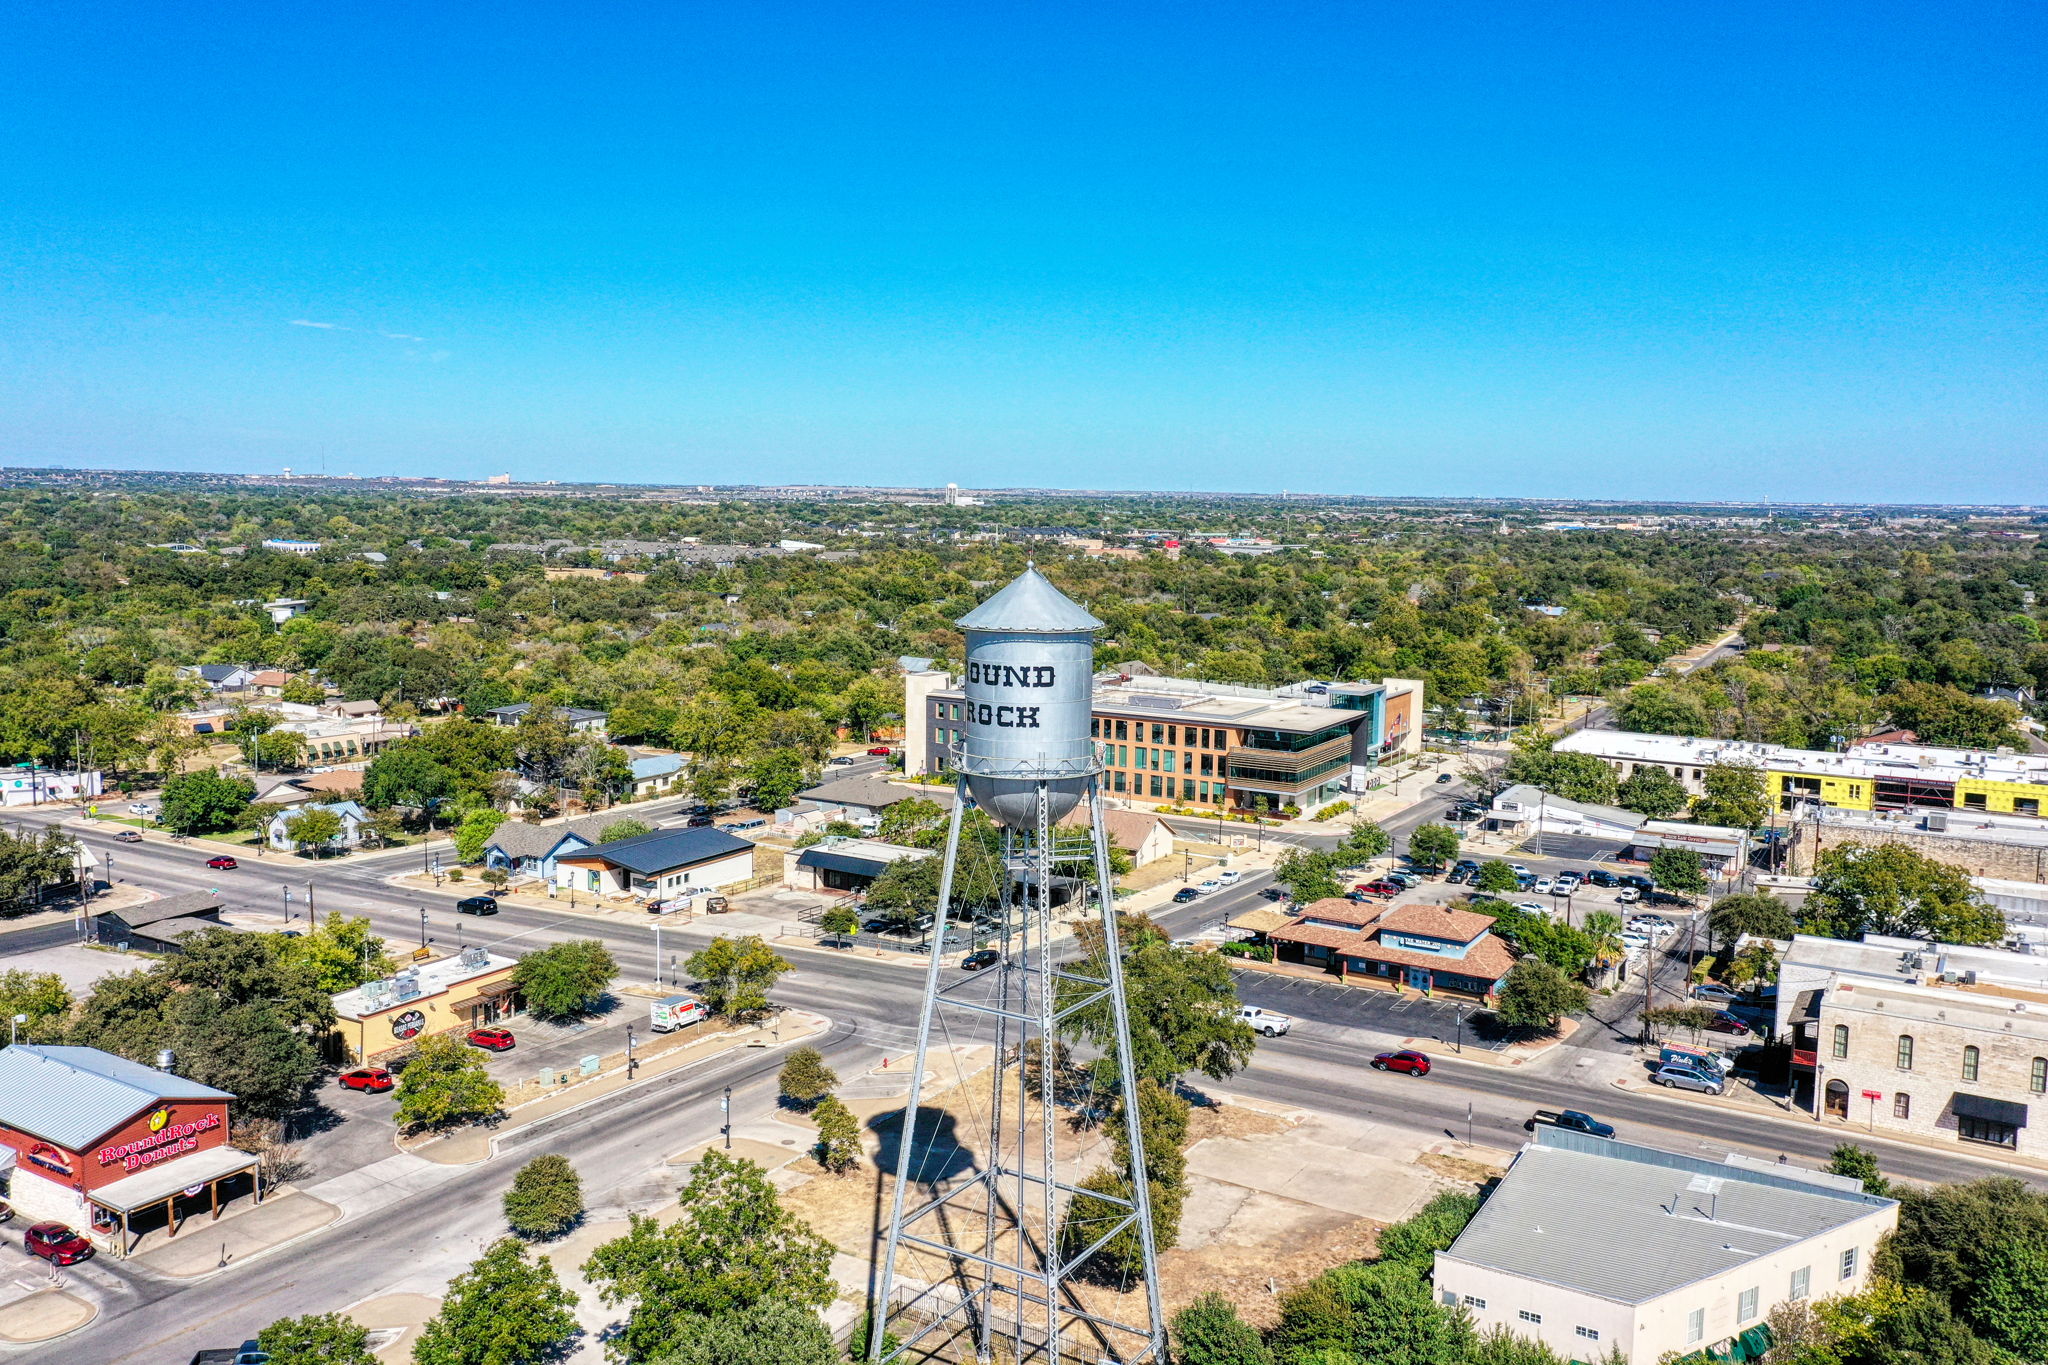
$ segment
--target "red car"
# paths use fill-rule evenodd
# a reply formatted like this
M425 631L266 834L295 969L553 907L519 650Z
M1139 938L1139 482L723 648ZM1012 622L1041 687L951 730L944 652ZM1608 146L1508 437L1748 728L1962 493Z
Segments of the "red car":
M391 1072L381 1067L367 1067L341 1073L337 1079L342 1087L372 1093L380 1093L391 1090L396 1082Z
M472 1045L496 1052L500 1052L512 1049L515 1045L514 1036L510 1030L499 1028L477 1028L469 1031L466 1036L466 1041Z
M1707 1026L1708 1031L1738 1035L1746 1035L1751 1031L1749 1025L1737 1017L1725 1011L1716 1011L1713 1018Z
M1401 1072L1420 1077L1429 1075L1432 1064L1425 1054L1410 1050L1379 1053L1371 1062L1372 1068L1386 1071Z
M893 751L889 746L883 745L869 748L866 752L867 756L888 757L892 755Z
M46 1259L57 1265L70 1265L94 1256L94 1248L87 1239L67 1226L57 1222L43 1222L31 1226L25 1234L24 1246L28 1254Z
M1404 888L1398 883L1383 879L1355 886L1354 890L1365 894L1386 897L1397 896Z
M235 857L224 855L220 855L208 859L205 864L208 868L218 870L232 870L238 868L238 862Z

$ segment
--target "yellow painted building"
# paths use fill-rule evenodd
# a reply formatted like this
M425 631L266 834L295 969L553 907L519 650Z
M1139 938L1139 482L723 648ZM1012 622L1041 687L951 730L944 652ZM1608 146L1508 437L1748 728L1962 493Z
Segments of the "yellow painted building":
M338 1057L352 1063L368 1063L407 1050L420 1037L498 1024L523 1010L523 1002L512 980L517 961L471 946L456 954L413 965L393 976L333 996L337 1018L332 1037Z

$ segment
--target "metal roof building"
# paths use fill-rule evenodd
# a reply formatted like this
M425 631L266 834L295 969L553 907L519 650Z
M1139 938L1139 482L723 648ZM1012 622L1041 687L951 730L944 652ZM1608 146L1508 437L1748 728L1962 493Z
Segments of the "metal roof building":
M1564 1356L1592 1360L1616 1348L1633 1363L1712 1349L1740 1359L1759 1354L1768 1341L1765 1318L1786 1299L1826 1297L1862 1289L1879 1239L1897 1224L1897 1202L1863 1193L1854 1183L1803 1169L1718 1161L1560 1130L1543 1130L1527 1146L1450 1250L1437 1253L1434 1284L1444 1303L1463 1305L1483 1331L1496 1326L1543 1341Z

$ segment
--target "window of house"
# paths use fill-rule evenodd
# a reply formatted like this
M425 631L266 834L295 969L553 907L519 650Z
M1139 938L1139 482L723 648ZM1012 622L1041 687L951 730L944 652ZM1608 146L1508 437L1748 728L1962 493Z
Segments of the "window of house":
M1902 1120L1910 1120L1910 1096L1904 1092L1896 1092L1893 1099L1893 1111L1895 1119Z
M1577 1336L1584 1339L1597 1341L1601 1337L1598 1329L1580 1325L1575 1327L1575 1332Z
M1832 1056L1836 1058L1846 1058L1848 1054L1849 1034L1849 1027L1845 1024L1837 1024L1833 1027L1832 1036Z
M1481 1310L1486 1309L1486 1300L1470 1295L1465 1295L1463 1301L1465 1308Z
M1159 750L1160 761L1165 772L1172 773L1176 771L1176 754L1174 750Z
M1153 723L1151 727L1151 741L1154 745L1164 743L1165 731L1164 723Z
M1200 771L1203 776L1213 775L1214 756L1204 753L1200 759Z
M1182 778L1182 801L1191 803L1195 798L1195 783L1194 779Z
M2036 1057L2032 1059L2029 1084L2031 1092L2038 1093L2048 1092L2048 1057Z
M1977 1046L1965 1046L1963 1051L1961 1077L1966 1081L1978 1081L1981 1055L1980 1050Z
M1858 1256L1858 1249L1852 1247L1841 1252L1839 1264L1839 1279L1846 1280L1853 1278L1857 1272Z
M1738 1323L1747 1322L1757 1316L1759 1293L1759 1287L1752 1287L1741 1291L1738 1298Z
M1791 1273L1788 1297L1794 1299L1802 1299L1808 1296L1810 1289L1810 1267L1800 1267Z
M1690 1345L1699 1342L1704 1337L1704 1309L1694 1309L1687 1314L1686 1337L1686 1344Z
M1539 1325L1542 1321L1541 1314L1527 1310L1520 1310L1518 1314L1521 1321Z
M1914 1042L1912 1035L1901 1034L1898 1038L1896 1053L1896 1065L1898 1069L1909 1071L1913 1068Z

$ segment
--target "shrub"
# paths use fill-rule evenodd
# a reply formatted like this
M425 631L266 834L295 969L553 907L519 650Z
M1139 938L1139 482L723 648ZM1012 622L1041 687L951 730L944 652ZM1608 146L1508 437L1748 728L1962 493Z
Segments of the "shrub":
M544 1154L527 1163L516 1174L502 1201L510 1230L523 1238L534 1240L558 1237L573 1227L585 1211L579 1177L566 1157L556 1154Z

